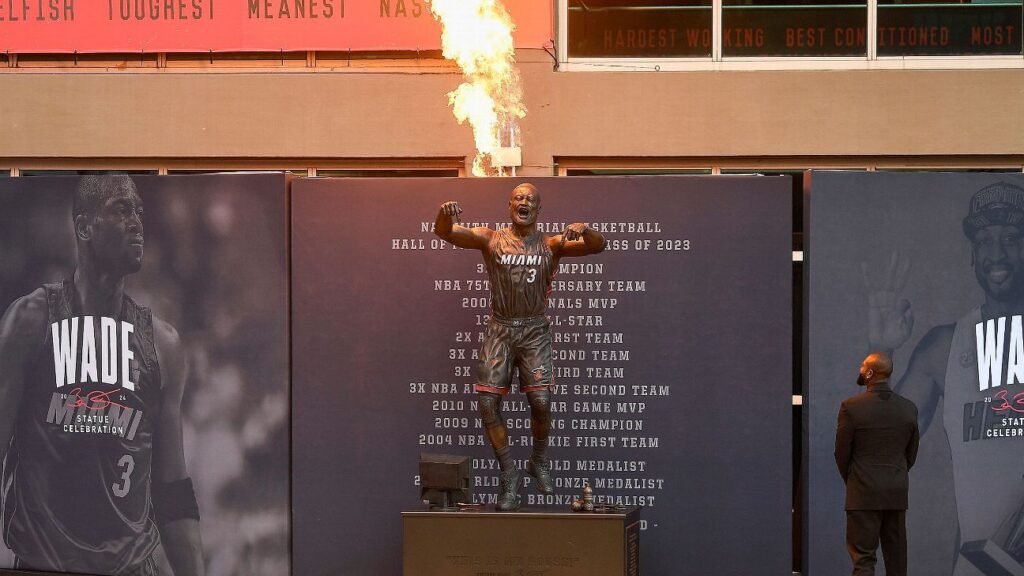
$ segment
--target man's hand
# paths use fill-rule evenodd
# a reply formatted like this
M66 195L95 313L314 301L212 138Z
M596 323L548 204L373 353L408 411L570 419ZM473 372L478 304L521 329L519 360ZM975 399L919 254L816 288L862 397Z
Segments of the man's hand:
M562 233L562 237L564 241L574 241L582 238L588 227L585 223L573 223L565 228Z
M601 252L605 246L605 240L602 235L583 223L574 223L565 227L560 235L550 237L550 247L557 258L566 257L584 256Z
M491 229L484 227L467 228L463 226L455 224L454 220L458 219L463 210L456 201L448 201L441 205L435 221L434 231L437 236L461 248L474 249L485 249L493 233Z
M862 262L861 267L864 286L868 295L869 311L869 347L871 351L890 352L900 347L910 338L915 320L908 300L899 298L899 294L905 286L910 265L910 261L897 252L893 252L885 274L879 281L871 281L867 264Z
M462 210L457 201L449 201L442 204L440 208L440 213L450 217L454 217L461 222L460 216L462 212Z

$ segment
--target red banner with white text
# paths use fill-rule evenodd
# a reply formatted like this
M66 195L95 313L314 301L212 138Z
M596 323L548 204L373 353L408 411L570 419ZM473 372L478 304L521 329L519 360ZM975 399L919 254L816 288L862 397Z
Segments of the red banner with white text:
M15 53L191 52L270 51L326 51L435 50L440 48L440 26L431 15L428 0L0 0L0 51ZM504 0L515 25L515 45L520 48L540 48L553 38L551 0Z

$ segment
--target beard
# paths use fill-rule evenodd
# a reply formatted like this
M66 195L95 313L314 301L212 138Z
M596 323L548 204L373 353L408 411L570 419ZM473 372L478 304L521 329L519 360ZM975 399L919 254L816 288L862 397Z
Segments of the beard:
M867 383L863 375L858 375L857 381L857 385L860 386L866 386Z
M1012 303L1024 299L1024 284L1018 276L1019 273L1016 266L1000 265L1006 272L1008 276L1005 280L997 281L989 276L992 265L986 264L976 264L975 275L979 284L989 298L993 300L1005 303Z

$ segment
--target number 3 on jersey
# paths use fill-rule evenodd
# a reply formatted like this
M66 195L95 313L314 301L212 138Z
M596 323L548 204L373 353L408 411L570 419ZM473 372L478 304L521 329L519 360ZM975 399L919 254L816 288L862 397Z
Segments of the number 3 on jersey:
M123 498L127 495L131 487L131 475L135 466L133 457L129 454L125 454L118 460L118 466L123 468L120 483L116 483L111 486L115 496Z
M527 279L527 283L533 283L536 278L537 274L537 269L532 267L529 271L529 275Z

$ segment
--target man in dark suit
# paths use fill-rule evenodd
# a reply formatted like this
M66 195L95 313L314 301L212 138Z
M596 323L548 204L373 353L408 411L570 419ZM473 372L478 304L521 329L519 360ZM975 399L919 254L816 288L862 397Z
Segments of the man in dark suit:
M876 562L875 552L880 540L887 576L907 576L907 552L905 518L908 505L908 472L915 462L919 441L917 408L912 402L893 392L889 386L892 364L890 357L882 352L868 355L861 365L858 384L867 387L867 391L844 401L839 411L835 450L836 463L846 485L847 548L853 562L853 576L873 576Z

